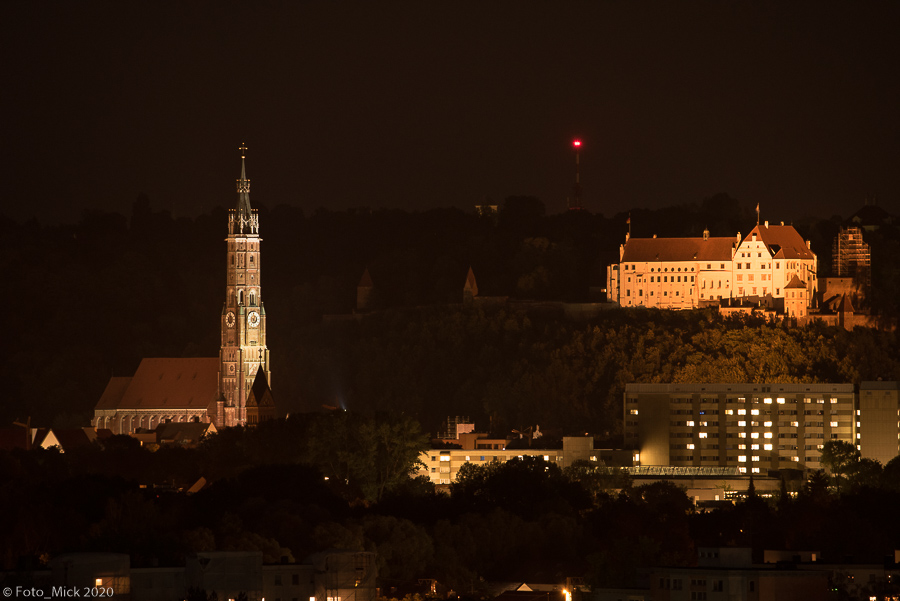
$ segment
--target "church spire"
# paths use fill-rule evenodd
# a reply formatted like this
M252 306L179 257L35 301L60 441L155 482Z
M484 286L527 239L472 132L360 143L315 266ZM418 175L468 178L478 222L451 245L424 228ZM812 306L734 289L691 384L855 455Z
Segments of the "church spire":
M257 233L258 229L258 224L257 217L251 209L249 198L250 180L246 177L245 160L245 152L248 148L242 143L240 148L242 161L241 170L241 177L237 181L237 191L239 195L236 211L236 217L238 233L243 233L246 229L252 233Z

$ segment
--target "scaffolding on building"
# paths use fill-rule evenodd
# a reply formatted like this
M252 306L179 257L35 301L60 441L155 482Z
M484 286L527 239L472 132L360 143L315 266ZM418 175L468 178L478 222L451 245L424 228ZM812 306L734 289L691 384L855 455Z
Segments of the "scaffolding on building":
M833 273L838 277L863 277L867 279L870 266L870 247L864 240L862 230L855 226L842 227L833 244Z

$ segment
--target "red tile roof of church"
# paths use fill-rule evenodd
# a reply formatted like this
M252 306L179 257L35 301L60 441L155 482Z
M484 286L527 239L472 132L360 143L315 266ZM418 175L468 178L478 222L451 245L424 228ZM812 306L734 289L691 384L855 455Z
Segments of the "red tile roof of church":
M132 379L131 377L111 377L102 395L95 408L97 410L115 410L118 406L128 387Z
M122 397L114 408L127 409L204 409L216 400L218 392L219 366L219 358L144 358Z

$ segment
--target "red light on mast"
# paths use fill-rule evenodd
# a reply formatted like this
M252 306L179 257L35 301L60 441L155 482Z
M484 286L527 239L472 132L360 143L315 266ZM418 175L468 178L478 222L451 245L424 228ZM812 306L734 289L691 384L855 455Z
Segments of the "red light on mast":
M581 141L576 139L576 140L573 141L573 146L577 148L581 146Z

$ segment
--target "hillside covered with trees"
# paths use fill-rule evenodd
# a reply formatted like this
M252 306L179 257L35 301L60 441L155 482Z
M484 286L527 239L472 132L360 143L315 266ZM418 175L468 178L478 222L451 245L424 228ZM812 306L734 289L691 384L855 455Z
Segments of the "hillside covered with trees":
M539 200L512 196L495 219L446 209L413 214L397 211L302 212L291 207L259 208L262 238L262 280L272 358L273 390L282 412L311 411L326 405L364 411L401 411L421 421L426 431L434 431L446 415L468 415L496 430L534 425L566 432L588 429L601 437L617 433L623 384L634 381L841 381L899 378L895 334L863 330L848 332L815 326L798 329L752 322L726 322L707 312L608 311L592 321L572 322L552 310L532 310L515 303L469 308L460 306L462 284L471 265L482 296L585 302L624 239L626 214L608 218L582 211L547 216ZM86 211L78 225L45 226L0 218L0 268L16 303L16 317L6 324L1 368L6 387L0 416L5 423L30 416L39 425L84 425L110 376L132 375L142 357L217 356L224 287L226 210L219 209L193 220L173 218L141 197L129 217ZM721 236L749 231L756 214L725 194L696 205L630 213L634 235L699 235L704 227ZM895 315L900 277L885 277L897 270L897 231L886 229L873 239L874 305L887 315ZM367 267L376 285L376 311L359 322L323 324L322 316L352 313L358 280ZM795 224L819 255L820 271L827 272L831 239L841 222L838 217Z

